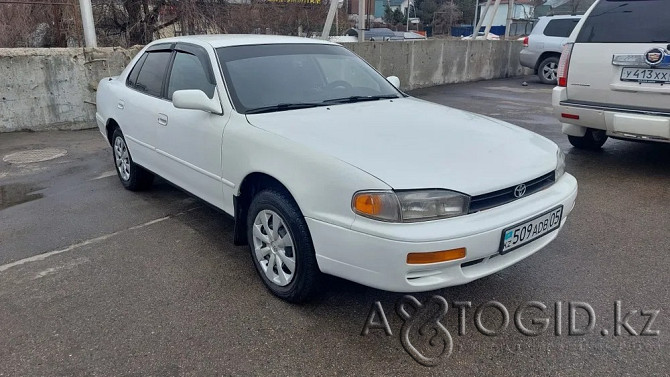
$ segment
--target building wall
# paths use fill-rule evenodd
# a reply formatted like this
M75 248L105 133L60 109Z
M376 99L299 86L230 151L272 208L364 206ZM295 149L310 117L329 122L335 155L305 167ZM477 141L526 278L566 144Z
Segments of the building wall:
M95 105L95 94L98 82L104 77L118 75L141 47L137 46L131 49L113 48L84 49L80 48L40 49L0 49L0 75L3 79L3 85L0 89L0 132L24 130L79 129L94 127ZM483 41L439 40L420 41L347 43L343 45L362 57L387 77L393 75L400 77L402 89L408 90L444 84L518 76L526 73L519 63L519 53L523 45L517 41Z
M366 14L374 15L375 13L376 5L376 1L374 0L365 0L365 5L366 9L365 14L368 15ZM358 14L358 12L359 0L347 0L349 1L348 6L348 14ZM382 5L382 13L383 11L383 2Z
M505 26L507 21L508 4L500 4L497 11L494 17L493 12L495 6L491 5L482 25L487 25L493 16L493 26ZM533 9L532 5L526 4L515 4L514 7L513 18L518 19L529 18L533 16ZM486 4L482 5L480 3L480 15L483 14Z
M375 18L383 18L384 14L386 1L384 0L374 0L374 13L373 13Z

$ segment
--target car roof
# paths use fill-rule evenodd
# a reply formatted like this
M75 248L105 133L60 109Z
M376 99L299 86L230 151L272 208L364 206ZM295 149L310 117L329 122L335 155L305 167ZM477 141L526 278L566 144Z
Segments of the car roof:
M247 45L272 44L319 44L338 45L335 43L318 39L289 36L251 34L250 34L214 34L210 35L193 35L167 38L154 41L150 44L166 43L185 42L210 45L214 48L234 46Z

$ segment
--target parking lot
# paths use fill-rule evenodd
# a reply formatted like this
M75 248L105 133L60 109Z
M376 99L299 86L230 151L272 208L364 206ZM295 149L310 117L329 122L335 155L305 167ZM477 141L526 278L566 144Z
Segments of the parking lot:
M572 149L551 112L551 87L540 84L534 76L436 87L414 91L416 97L502 119L538 133L556 142L567 155L567 171L578 179L580 190L576 207L558 238L543 250L508 269L466 285L415 295L421 302L436 293L450 302L471 301L464 315L465 334L459 335L459 309L451 307L441 321L453 338L453 353L434 368L420 365L405 350L399 339L403 323L394 306L401 296L333 278L321 296L310 304L296 306L278 300L264 288L254 269L247 247L232 245L232 219L158 179L150 192L134 193L123 189L115 173L110 148L96 130L0 133L0 375L260 375L333 374L538 375L668 375L670 369L669 270L670 240L670 145L626 142L610 139L599 152ZM540 301L548 307L549 329L538 336L525 336L515 328L514 309L529 301ZM496 336L484 335L474 327L475 308L490 301L502 303L510 312L510 325ZM381 302L393 334L389 337L380 328L360 335L374 302ZM586 335L569 334L570 324L581 330L588 326L584 310L577 310L572 324L569 317L569 304L593 307L595 328ZM621 317L634 310L627 322L638 336L625 329L618 337L614 302L620 302ZM561 302L561 334L556 336L555 303ZM489 327L495 327L501 320L492 309L486 315ZM45 150L42 154L15 154L20 151ZM31 161L61 155L44 162Z

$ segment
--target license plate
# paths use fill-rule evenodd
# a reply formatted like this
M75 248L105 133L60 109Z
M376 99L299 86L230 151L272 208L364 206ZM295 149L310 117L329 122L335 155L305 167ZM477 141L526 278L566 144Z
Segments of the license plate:
M634 68L627 67L622 69L621 76L621 81L629 81L645 83L670 83L670 69Z
M504 254L546 235L559 228L562 216L563 207L562 205L549 211L543 213L530 220L528 220L503 230L501 240L499 254Z

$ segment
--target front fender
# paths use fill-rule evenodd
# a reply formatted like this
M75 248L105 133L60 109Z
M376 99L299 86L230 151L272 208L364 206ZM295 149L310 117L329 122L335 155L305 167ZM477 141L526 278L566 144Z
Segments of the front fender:
M304 216L343 227L350 228L356 216L351 209L351 200L356 191L368 189L391 189L385 183L373 176L347 163L314 149L308 145L302 145L271 132L256 127L248 123L243 115L233 114L230 122L224 133L222 148L222 159L223 177L235 184L235 195L239 196L241 183L247 175L254 173L264 173L276 179L286 187L297 203Z

